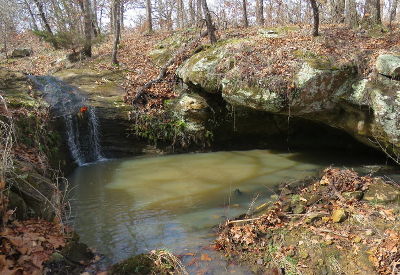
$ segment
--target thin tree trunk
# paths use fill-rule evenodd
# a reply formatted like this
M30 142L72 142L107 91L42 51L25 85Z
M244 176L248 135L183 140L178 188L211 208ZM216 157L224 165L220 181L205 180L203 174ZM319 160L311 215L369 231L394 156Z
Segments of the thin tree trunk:
M248 22L247 7L247 2L246 0L242 0L243 18L243 26L247 28L249 26Z
M101 32L99 25L98 17L97 12L98 9L97 0L93 0L92 14L92 18L94 34L96 36L98 36Z
M177 0L178 4L177 6L178 10L178 25L180 28L184 28L185 24L185 20L184 5L183 0Z
M319 34L319 9L316 0L310 0L311 5L313 13L313 30L312 35L314 36L318 36Z
M8 39L7 28L7 24L4 19L3 22L3 47L6 58L7 60L8 58Z
M365 3L364 9L364 13L363 20L367 22L368 24L372 25L377 24L381 24L380 0L366 0Z
M264 24L264 5L263 0L256 0L256 22L258 26L263 26Z
M114 24L115 19L114 21L114 5L112 4L110 8L110 32L113 33L114 33L115 29Z
M124 5L124 1L122 1L120 5L120 13L119 18L120 16L120 30L124 30L125 29L124 22L124 16L125 10Z
M201 0L203 11L204 12L207 29L208 35L209 35L210 43L213 44L217 42L215 31L211 16L209 9L208 10L207 0Z
M201 23L203 19L202 8L202 0L197 0L196 5L196 10L197 8L196 15L196 24L198 27L201 26Z
M345 6L345 0L331 0L331 16L333 23L342 23L344 22Z
M189 5L190 21L190 25L192 26L194 25L196 20L196 16L194 6L194 0L189 0Z
M53 33L51 29L47 19L45 13L43 9L43 4L38 0L33 0L37 7L39 12L39 15L47 32L53 35Z
M346 0L346 16L345 20L348 27L352 28L356 28L358 25L358 16L356 4L355 0Z
M392 26L392 23L395 21L396 17L396 13L398 4L398 0L393 0L393 1L390 12L389 21L389 25Z
M90 6L90 1L88 0L83 0L84 23L84 30L85 40L84 45L83 52L87 57L91 57L92 55L92 23L91 14L92 14Z
M32 21L32 25L34 30L37 31L38 29L38 27L35 17L29 4L27 1L28 0L24 0L24 2L29 13Z
M151 0L146 0L146 8L147 24L147 30L149 33L153 32L152 15L152 11Z
M121 19L120 20L121 12L121 5L120 0L113 0L113 13L114 11L113 18L114 21L113 25L115 26L114 35L114 39L112 55L112 64L117 65L118 65L117 54L118 50L118 46L120 42L120 33L121 27L120 29Z

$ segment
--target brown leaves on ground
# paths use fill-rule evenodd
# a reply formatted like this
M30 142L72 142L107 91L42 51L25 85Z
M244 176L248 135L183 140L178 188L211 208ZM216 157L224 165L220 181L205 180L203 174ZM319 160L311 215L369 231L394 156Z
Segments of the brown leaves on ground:
M344 192L362 190L366 190L373 180L371 177L367 177L359 176L355 171L346 169L346 170L335 168L328 168L324 170L324 174L319 182L320 185L334 186L337 191Z
M386 274L384 275L395 274L400 274L400 232L397 230L388 230L385 232L386 238L380 240L379 245L374 249L372 254L370 255L370 259L380 274Z
M15 221L11 225L4 228L0 234L1 238L0 255L0 274L21 274L25 275L38 274L42 274L43 268L43 264L55 250L65 246L65 235L63 234L59 224L54 223L42 220L26 220L28 221L19 222Z
M28 57L5 60L5 59L0 60L0 65L14 71L24 72L25 73L35 75L46 75L55 70L61 68L66 65L66 61L62 61L68 52L65 50L54 50L51 45L40 39L31 32L30 31L26 31L10 38L10 48L29 48L33 50L33 55Z
M279 37L271 39L258 34L258 28L239 29L235 28L219 31L219 40L234 38L248 38L249 42L243 43L243 47L235 48L232 53L235 59L235 65L238 69L227 73L240 73L237 78L267 86L288 95L293 89L293 74L304 60L315 59L319 63L328 64L338 67L345 64L357 64L360 74L368 75L373 68L371 64L379 53L395 49L400 43L400 35L398 31L387 33L381 32L377 35L373 36L362 30L350 30L340 25L321 25L321 35L317 38L310 36L310 25L305 25L283 26ZM125 102L130 102L135 95L137 90L151 80L156 78L159 73L160 68L153 62L148 53L155 48L164 39L175 35L179 32L156 32L150 35L130 30L122 33L122 39L118 54L119 67L111 66L112 38L108 37L103 43L93 46L93 58L74 65L78 66L91 67L96 70L123 70L125 81L123 85L126 92ZM24 33L15 38L14 46L32 47L34 54L30 57L12 60L2 64L13 70L22 71L36 75L47 74L66 65L59 61L64 57L67 51L55 51L46 43L40 40L30 33ZM167 75L163 81L156 83L148 89L146 101L142 102L146 111L163 108L163 100L175 97L174 86L176 82L175 70L188 57L194 53L194 49L198 43L176 58L175 62L167 69ZM183 35L196 37L198 32L186 32ZM203 38L199 44L208 44L207 38ZM260 83L260 79L268 79L267 83Z
M400 231L391 229L399 226L399 220L396 216L394 206L382 204L376 204L364 201L359 197L341 196L353 192L364 192L370 185L382 183L382 179L365 176L359 176L356 172L346 169L329 168L324 170L322 177L311 184L296 191L283 193L263 214L255 217L249 217L239 220L228 221L222 227L215 245L217 249L222 250L231 255L236 255L243 259L263 259L266 253L270 253L274 264L278 263L282 264L282 258L296 256L298 260L294 267L301 269L309 268L311 263L304 259L311 257L320 257L321 255L310 256L314 252L312 246L321 247L318 245L331 246L345 255L357 259L362 256L371 262L371 269L375 267L376 272L383 275L400 274ZM300 214L294 214L292 210L300 204L305 208ZM309 249L305 257L299 256L297 249L305 244L302 251ZM334 213L343 213L343 219L334 220ZM283 238L288 237L291 241L286 242L280 238L283 229L285 233ZM267 248L272 246L277 248L271 253ZM256 262L261 260L251 262L258 266L265 264ZM273 243L278 239L279 246ZM264 268L272 268L266 264ZM292 236L299 236L298 240ZM303 240L301 236L307 236Z
M251 222L245 225L241 224L234 221L226 223L222 228L222 230L216 244L217 249L230 249L234 246L240 245L246 249L251 249L251 245L255 244L259 239L268 229L281 226L283 221L284 216L280 207L279 203L276 203L272 209L271 209L265 214Z

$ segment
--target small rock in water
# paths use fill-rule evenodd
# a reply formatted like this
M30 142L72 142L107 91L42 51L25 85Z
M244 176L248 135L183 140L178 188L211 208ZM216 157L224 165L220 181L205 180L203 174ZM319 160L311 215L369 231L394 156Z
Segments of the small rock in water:
M331 217L333 222L338 223L342 222L347 218L347 214L345 210L340 208L341 209L337 209L332 212L332 216Z
M238 189L235 189L234 191L234 195L239 196L243 195L243 192Z

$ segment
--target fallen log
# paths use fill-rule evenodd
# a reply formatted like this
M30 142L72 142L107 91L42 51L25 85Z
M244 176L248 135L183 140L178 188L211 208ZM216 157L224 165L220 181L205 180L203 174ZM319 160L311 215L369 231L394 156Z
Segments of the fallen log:
M136 92L135 97L132 99L131 104L134 105L140 99L144 100L144 96L146 91L153 85L162 81L166 76L168 67L172 65L175 61L177 57L189 49L194 45L200 41L203 37L207 36L208 32L207 30L203 32L197 37L197 38L190 42L182 48L176 52L160 70L159 74L156 78L149 81L144 85L137 89Z

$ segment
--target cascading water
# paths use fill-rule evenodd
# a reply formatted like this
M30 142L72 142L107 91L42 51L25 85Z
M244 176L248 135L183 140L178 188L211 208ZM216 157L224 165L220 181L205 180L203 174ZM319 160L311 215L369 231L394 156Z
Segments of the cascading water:
M65 126L65 130L67 142L71 155L75 162L80 166L103 159L100 138L99 122L97 117L95 108L88 105L85 99L78 89L61 81L54 77L48 76L33 77L32 75L31 79L43 93L44 98L50 105L57 115L63 118Z

